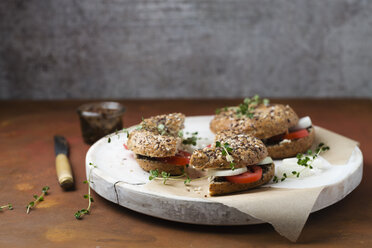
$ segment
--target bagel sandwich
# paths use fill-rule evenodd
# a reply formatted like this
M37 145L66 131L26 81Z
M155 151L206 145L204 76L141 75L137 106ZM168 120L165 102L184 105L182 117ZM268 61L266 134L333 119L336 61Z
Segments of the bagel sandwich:
M274 175L275 167L271 158L267 157L268 153L266 148L262 141L252 136L244 134L236 134L229 132L224 132L217 135L215 139L215 143L208 147L201 149L195 150L192 155L190 161L190 165L198 169L202 169L206 170L209 176L209 193L211 196L222 195L246 190L258 187L270 181Z
M232 107L227 107L219 110L210 124L210 129L215 133L227 130L236 133L250 134L262 140L267 147L269 156L275 159L280 159L294 156L299 153L304 153L310 148L314 140L315 134L310 117L306 117L299 119L296 113L289 105L275 104L270 104L268 100L265 101L256 96L252 98L246 98L243 103L238 106Z
M180 131L184 128L184 124L185 116L180 113L171 113L173 114L160 115L145 119L141 122L137 129L132 131L129 135L127 143L128 149L133 151L137 162L142 169L148 172L155 170L161 173L164 172L170 175L180 175L184 173L185 167L189 161L190 154L179 149L182 140L178 135Z

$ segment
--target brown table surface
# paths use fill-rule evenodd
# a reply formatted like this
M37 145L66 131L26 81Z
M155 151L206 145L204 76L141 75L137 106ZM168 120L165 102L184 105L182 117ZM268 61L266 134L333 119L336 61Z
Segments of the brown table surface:
M293 244L275 232L272 226L268 224L235 227L227 226L202 226L171 222L140 214L110 202L93 193L94 201L91 214L80 220L76 220L73 215L77 210L86 207L88 201L82 197L87 192L87 185L82 183L85 178L84 159L89 146L83 143L76 108L85 101L0 101L0 205L10 202L14 205L14 211L4 210L0 212L0 247L173 247L246 247L255 246L285 247ZM336 246L344 247L367 246L372 247L372 180L367 181L372 175L372 100L352 100L348 99L328 100L288 100L280 99L273 102L288 103L296 110L299 116L309 115L315 124L344 135L360 142L364 158L364 173L362 182L356 190L339 202L327 208L310 215L305 227L296 245L303 246L331 247ZM122 102L127 108L124 118L125 127L138 123L142 116L147 117L158 114L178 111L190 115L211 115L217 107L237 104L239 100L127 100ZM70 142L70 158L77 183L75 191L65 192L59 187L56 179L53 134L63 134ZM41 188L46 185L50 186L50 195L27 215L25 206L32 200L34 194L40 194Z

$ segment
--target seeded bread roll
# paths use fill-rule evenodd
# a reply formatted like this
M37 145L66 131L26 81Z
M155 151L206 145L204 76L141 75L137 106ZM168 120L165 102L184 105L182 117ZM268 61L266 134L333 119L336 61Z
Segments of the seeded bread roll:
M158 170L159 173L164 172L170 173L170 175L182 175L185 169L185 166L175 165L154 160L150 158L146 157L142 157L137 155L136 160L141 168L146 171L148 172L151 170Z
M167 157L174 156L177 152L177 148L181 141L179 137L168 136L156 134L152 132L145 130L133 130L129 135L127 143L128 148L137 154L150 157Z
M222 177L216 177L211 180L209 187L209 193L211 196L222 195L246 190L258 187L269 182L273 177L275 172L275 167L273 162L272 164L263 166L263 174L260 180L251 183L243 184L239 184L233 183L228 181Z
M232 133L224 133L216 136L216 141L219 141L222 147L226 142L232 150L232 151L228 153L232 156L235 168L239 168L258 163L266 157L268 153L266 148L262 141L254 137L248 135L242 134L236 135ZM193 153L190 160L190 165L200 169L205 168L231 169L230 162L226 159L226 155L223 155L223 148L221 147L216 147L216 142L211 147L207 147L202 149L196 150Z
M288 128L296 125L298 121L298 117L291 107L278 104L274 104L266 106L262 104L253 110L253 117L251 118L245 115L237 115L236 111L238 107L231 107L221 111L221 113L216 115L209 125L212 132L217 133L226 130L231 130L240 133L250 134L260 139L264 139L287 132Z
M166 135L173 136L177 137L180 130L184 129L184 125L185 115L181 113L170 113L172 114L167 114L155 116L150 118L144 119L141 123L142 128L148 131L153 132L156 134Z
M279 159L291 157L295 156L299 153L305 153L312 145L315 137L315 133L314 128L310 128L309 130L308 128L309 134L309 135L303 138L301 138L293 140L286 140L274 145L268 145L267 148L270 157L274 159Z

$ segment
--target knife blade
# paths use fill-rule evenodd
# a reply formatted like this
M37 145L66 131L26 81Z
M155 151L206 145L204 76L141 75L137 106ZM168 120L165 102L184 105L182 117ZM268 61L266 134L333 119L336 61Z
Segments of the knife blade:
M69 151L69 147L67 141L64 137L59 135L55 135L54 138L55 151L56 159L56 171L58 180L61 187L65 189L69 189L73 188L74 184L74 181L72 172L70 164L68 158Z

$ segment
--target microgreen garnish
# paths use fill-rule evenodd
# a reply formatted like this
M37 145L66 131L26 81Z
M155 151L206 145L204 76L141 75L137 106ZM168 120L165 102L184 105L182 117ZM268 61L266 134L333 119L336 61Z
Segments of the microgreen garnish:
M192 180L187 173L183 172L181 175L175 176L171 176L170 173L164 172L163 170L160 174L157 168L156 170L150 170L149 174L150 172L149 180L163 180L163 184L167 184L165 183L169 180L183 180L184 184L189 184ZM183 177L186 177L186 179L181 178ZM199 177L198 179L200 179ZM196 180L195 178L194 180Z
M190 134L192 135L192 136L185 139L183 139L182 144L187 145L192 145L196 146L197 142L198 139L202 139L197 137L198 133L199 132L194 132Z
M242 104L239 105L237 110L236 111L236 115L237 113L238 117L242 116L246 116L249 118L253 118L254 114L254 110L256 109L258 105L263 104L267 106L268 104L269 106L269 99L259 99L261 98L257 95L256 95L251 98L245 98Z
M263 104L266 106L268 106L270 102L269 99L263 98L265 99L261 99L258 95L255 95L251 98L246 98L244 99L242 104L238 104L240 105L236 108L236 114L238 118L245 116L249 118L253 118L254 114L254 110L259 106L257 105ZM220 114L222 111L226 111L230 108L227 107L223 107L225 108L216 109L216 114Z
M178 137L183 138L183 134L184 135L182 130L179 130L178 133Z
M84 195L83 197L86 199L88 199L88 205L87 209L82 209L77 211L74 215L76 219L80 219L85 215L90 213L91 203L94 201L92 196L91 195L90 184L94 182L91 181L91 176L92 170L93 168L97 168L97 166L96 166L91 163L88 164L91 166L89 173L88 180L83 181L84 184L88 184L88 194Z
M108 143L111 143L111 137L108 137Z
M0 206L0 210L5 209L13 210L13 207L11 203L9 203L6 205Z
M166 184L167 180L169 180L171 177L170 173L168 173L164 171L161 172L159 176L159 172L157 168L156 170L150 170L150 173L149 180L157 179L161 178L163 180L163 184Z
M184 180L184 184L189 184L191 181L190 177L187 175L186 174L187 178L188 179Z
M231 168L233 170L235 169L235 165L237 165L232 161L234 161L233 157L230 154L233 150L229 145L228 143L224 143L222 147L221 143L218 141L216 141L216 147L220 147L224 150L221 151L223 156L225 156L227 161L228 161Z
M31 208L35 206L38 202L40 202L44 200L44 196L47 195L48 190L50 189L49 186L44 186L42 189L42 194L40 196L34 195L32 196L36 199L35 200L29 203L26 207L26 213L28 214L30 212Z
M158 124L157 128L160 134L163 135L167 132L166 131L164 124Z
M170 177L170 173L164 172L166 171L162 171L161 174L161 175L163 179L163 184L166 184L166 182Z
M329 146L325 146L324 143L320 143L316 149L315 148L315 152L309 149L305 154L300 154L302 153L297 154L296 159L297 157L297 164L304 167L302 170L298 171L292 171L291 173L291 177L295 177L299 178L300 174L306 169L313 169L313 164L315 160L319 155L321 153L326 151L330 149ZM280 177L280 179L276 176L274 176L273 181L276 183L280 181L284 181L288 176L284 172L281 179Z

